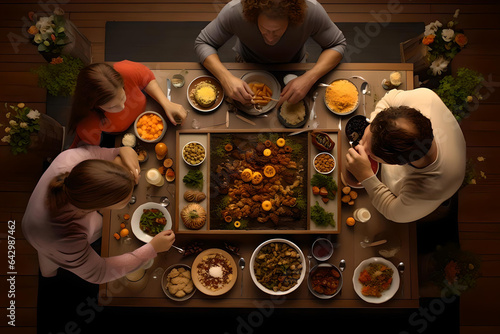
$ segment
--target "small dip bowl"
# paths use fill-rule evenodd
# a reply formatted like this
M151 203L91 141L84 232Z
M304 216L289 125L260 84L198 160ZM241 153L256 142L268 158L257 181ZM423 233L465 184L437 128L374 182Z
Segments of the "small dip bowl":
M185 163L191 166L199 166L206 158L206 150L203 144L196 141L192 141L185 144L182 150L182 157ZM194 148L197 152L192 152Z
M321 152L315 156L314 161L313 159L314 168L318 173L325 174L330 174L334 170L336 166L336 162L335 159L332 154L325 152Z
M314 241L314 242L311 249L311 253L313 256L317 261L327 261L333 255L334 249L333 245L330 240L329 240L325 238L319 238Z

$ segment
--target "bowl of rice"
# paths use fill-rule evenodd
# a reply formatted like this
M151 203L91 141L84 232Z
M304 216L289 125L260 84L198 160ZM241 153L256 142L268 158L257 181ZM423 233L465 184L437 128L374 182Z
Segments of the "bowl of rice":
M324 101L327 108L333 113L337 115L344 116L353 113L357 108L359 104L359 94L358 89L355 84L348 80L344 79L339 79L332 82L326 89Z
M304 99L297 103L291 104L286 101L282 104L278 113L278 119L282 125L288 128L299 128L305 125L308 119L309 115L309 109L307 104Z

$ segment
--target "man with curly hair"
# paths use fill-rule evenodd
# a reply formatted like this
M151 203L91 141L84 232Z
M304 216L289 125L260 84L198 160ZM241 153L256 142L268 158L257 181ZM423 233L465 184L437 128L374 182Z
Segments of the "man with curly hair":
M397 222L412 222L424 217L431 213L459 189L464 179L466 160L466 146L464 137L459 125L454 116L444 104L437 94L427 88L420 88L411 91L391 90L380 100L371 116L371 122L366 129L359 145L349 149L346 155L347 168L365 188L375 208L388 219ZM368 156L381 163L381 180L373 173Z
M305 42L310 37L320 45L323 50L315 65L309 71L289 82L282 92L277 108L285 101L293 104L303 99L312 86L317 80L330 71L341 61L346 47L346 41L342 33L330 19L323 7L315 0L232 0L221 11L217 17L202 30L195 42L195 50L199 57L201 62L221 83L227 96L246 104L251 103L253 93L246 83L231 74L224 66L218 57L217 50L234 35L238 38L233 49L244 61L254 63L287 63L306 62Z

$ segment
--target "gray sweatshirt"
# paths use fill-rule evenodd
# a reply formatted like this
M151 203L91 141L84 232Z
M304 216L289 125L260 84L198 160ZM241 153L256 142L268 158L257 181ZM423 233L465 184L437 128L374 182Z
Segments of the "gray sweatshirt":
M265 43L257 25L246 20L243 15L241 0L233 0L223 7L219 15L202 30L195 41L195 50L202 64L209 55L217 53L217 49L220 47L234 35L238 38L233 50L241 55L246 62L257 63L292 63L305 61L305 41L310 37L320 45L323 50L332 49L343 55L346 47L346 40L342 32L330 19L323 7L315 0L306 0L307 6L306 18L301 25L289 25L286 31L277 44L271 46Z

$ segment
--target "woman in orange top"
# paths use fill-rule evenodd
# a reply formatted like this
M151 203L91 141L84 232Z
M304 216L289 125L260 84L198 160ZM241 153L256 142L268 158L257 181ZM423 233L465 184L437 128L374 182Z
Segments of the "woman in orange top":
M111 66L104 63L98 63L92 64L81 70L78 76L69 124L69 132L77 132L71 148L84 144L100 145L102 132L111 133L117 133L125 131L146 108L146 97L143 91L156 100L163 108L168 119L174 124L181 124L187 115L186 110L180 105L169 101L159 86L151 70L142 64L124 60Z

